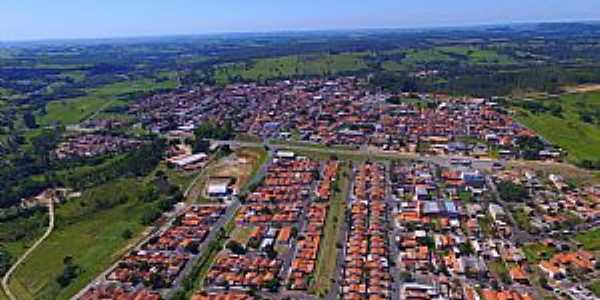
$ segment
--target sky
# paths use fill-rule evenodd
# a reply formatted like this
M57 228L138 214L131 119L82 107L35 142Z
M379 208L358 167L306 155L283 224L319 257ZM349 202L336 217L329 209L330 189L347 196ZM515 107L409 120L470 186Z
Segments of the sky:
M258 32L312 30L382 28L413 28L552 21L600 20L600 0L335 0L129 0L0 0L0 40L20 40L82 38L97 38L243 32Z

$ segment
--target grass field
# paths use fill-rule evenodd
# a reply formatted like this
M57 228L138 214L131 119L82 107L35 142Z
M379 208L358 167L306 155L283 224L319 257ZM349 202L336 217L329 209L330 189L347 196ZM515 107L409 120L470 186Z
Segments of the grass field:
M528 262L534 264L545 258L552 256L552 255L557 251L553 248L540 243L531 243L523 246L522 249L526 258Z
M321 298L327 294L332 285L332 281L337 274L335 275L338 250L336 246L337 242L337 238L341 227L342 222L344 222L345 206L345 202L348 195L349 187L349 175L351 171L347 163L343 163L343 167L338 172L338 180L335 184L338 186L339 190L334 193L329 203L329 211L328 211L323 240L319 251L314 279L310 288L310 292Z
M356 71L368 67L363 59L364 53L343 53L331 55L327 54L314 55L288 56L273 58L259 59L249 63L234 64L218 67L215 71L215 78L218 84L225 84L230 82L237 78L245 80L260 81L276 78L310 75L319 75L323 76L348 71Z
M533 226L531 225L530 218L525 212L523 209L517 209L516 211L512 213L513 217L519 228L526 231L530 232L533 230Z
M493 50L482 49L463 47L442 47L438 49L447 54L453 54L463 56L467 58L469 63L476 64L488 64L505 65L514 64L517 62L510 57L500 54Z
M141 216L151 203L142 203L136 199L145 183L137 178L117 181L86 191L81 198L69 202L56 208L57 221L55 230L41 246L33 252L31 257L20 266L15 273L10 283L11 289L22 299L67 299L78 291L113 262L118 259L125 246L132 241L123 239L122 234L125 229L131 230L135 237L145 229L140 223ZM81 268L78 275L66 288L61 288L55 280L63 269L63 259L67 256L72 257L75 264ZM107 209L93 210L88 209L97 199L110 196L116 197L122 195L126 195L131 199L127 202Z
M485 65L508 65L517 63L514 59L508 56L500 54L493 50L463 47L437 47L439 48L421 49L414 49L408 50L405 54L406 56L401 63L388 61L383 64L383 68L391 71L402 70L406 68L406 65L410 65L432 63L442 63L461 62L476 65L476 64Z
M575 235L575 240L583 244L584 249L592 251L595 251L600 250L600 229L596 229L583 233L581 233L576 236Z
M569 161L574 162L587 159L592 160L598 160L600 151L600 126L584 122L580 119L580 113L583 109L591 111L596 109L600 109L600 92L592 92L594 93L573 94L563 95L559 99L549 100L539 100L545 105L559 105L562 109L562 117L554 116L548 112L540 113L533 113L520 108L517 109L516 119L524 125L534 130L546 139L560 146L568 151L568 157Z
M176 81L170 81L156 82L150 79L141 79L137 80L120 82L93 89L88 89L88 95L82 97L72 98L49 102L46 106L46 114L39 116L37 121L41 125L49 125L55 123L66 125L79 123L104 107L111 105L113 101L117 101L117 96L129 93L143 91L172 88L176 87Z
M435 62L451 62L455 60L447 54L437 49L410 49L406 54L406 56L401 63L410 64L428 63Z

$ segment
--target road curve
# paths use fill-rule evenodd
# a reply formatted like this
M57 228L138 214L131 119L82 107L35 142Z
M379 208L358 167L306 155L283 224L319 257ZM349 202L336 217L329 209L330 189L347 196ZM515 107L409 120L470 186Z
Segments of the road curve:
M49 224L47 229L43 236L38 240L15 262L7 272L2 279L2 287L5 293L10 300L17 300L14 294L10 291L9 286L9 281L12 274L22 262L26 260L33 251L51 234L54 228L54 218L55 220L54 211L54 200L52 197L49 201Z

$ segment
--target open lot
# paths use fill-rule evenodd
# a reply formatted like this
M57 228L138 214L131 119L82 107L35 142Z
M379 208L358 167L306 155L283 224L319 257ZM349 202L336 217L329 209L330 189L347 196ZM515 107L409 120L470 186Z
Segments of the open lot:
M251 178L255 176L258 169L261 165L265 163L266 157L266 153L264 149L260 148L241 148L226 156L210 162L203 168L197 176L199 176L187 197L193 201L201 203L210 201L205 194L206 184L210 177L231 177L236 180L233 187L234 191L238 192L244 188Z
M144 181L133 179L113 182L84 192L81 198L69 202L58 207L56 211L57 224L55 230L44 243L32 253L31 257L18 268L10 282L11 290L22 299L67 299L80 289L117 259L128 244L134 242L123 238L122 234L125 229L130 229L134 237L139 235L144 229L140 222L141 216L151 203L140 202L137 198L143 187ZM66 257L71 257L73 261L79 268L77 276L70 284L62 289L55 279L62 273L64 266L63 261ZM117 203L109 208L93 209L101 199L108 195L115 197L125 196L130 199L123 203Z
M597 229L576 235L574 239L583 244L583 248L587 250L594 251L600 250L600 229Z
M545 259L550 257L556 252L554 248L544 245L540 243L530 243L532 244L527 244L522 247L524 253L526 258L529 263L538 263L540 260Z
M534 112L519 108L516 115L517 120L537 132L543 137L551 142L556 144L568 151L568 159L573 162L584 160L597 160L600 152L600 127L596 124L582 121L582 113L594 113L600 109L600 92L588 93L568 94L555 99L538 100L546 107L560 107L563 113L557 114L553 114L549 111L541 112Z

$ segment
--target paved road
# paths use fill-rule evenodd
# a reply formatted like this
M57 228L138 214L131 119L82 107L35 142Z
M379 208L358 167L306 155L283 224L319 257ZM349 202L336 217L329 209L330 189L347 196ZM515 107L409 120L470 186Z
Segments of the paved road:
M207 251L210 243L217 238L223 227L231 220L235 217L235 215L241 204L237 198L228 206L226 211L212 227L208 235L199 247L198 255L192 257L173 284L173 287L162 292L164 299L172 299L176 292L181 289L181 285L184 279L189 276L195 266Z
M423 155L416 153L405 153L390 151L386 151L364 147L360 149L346 149L326 148L321 145L307 143L306 145L290 144L283 143L271 144L259 142L227 141L217 140L210 141L219 145L228 145L232 147L263 147L266 145L274 151L280 149L284 149L294 151L304 151L317 152L323 154L329 154L353 156L360 156L384 159L411 159L429 161L444 166L448 166L450 158L458 158L468 160L473 168L480 169L491 169L493 163L498 161L491 159L478 159L470 157L464 157L444 155Z
M32 245L11 267L5 275L2 280L2 286L6 295L12 300L17 300L17 298L10 290L9 285L10 277L22 262L26 260L33 251L51 234L54 228L55 221L54 208L54 199L50 198L48 202L49 218L49 224L47 229L43 236Z

